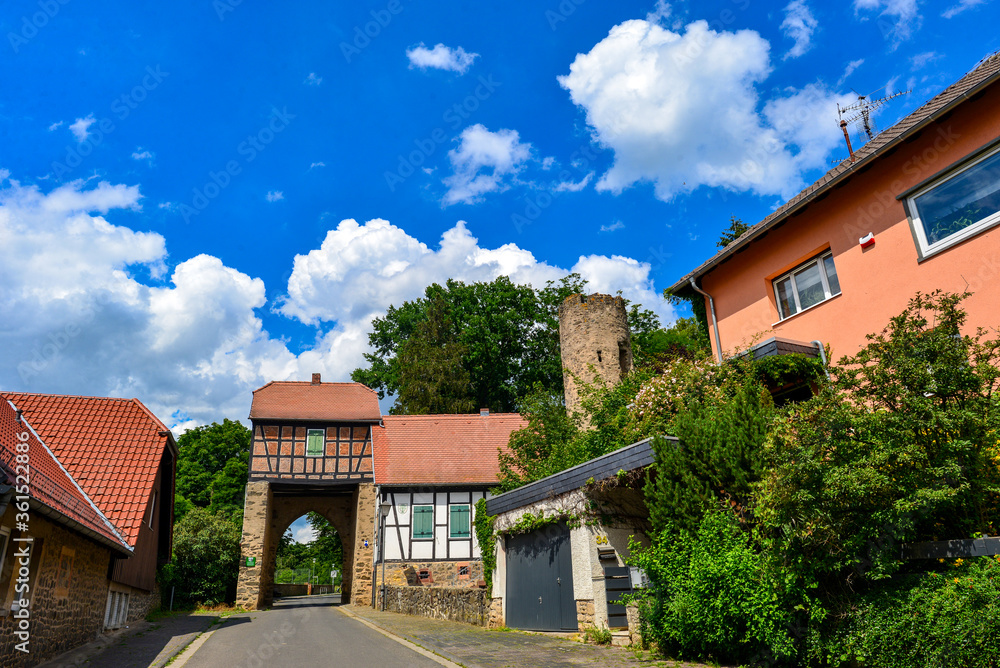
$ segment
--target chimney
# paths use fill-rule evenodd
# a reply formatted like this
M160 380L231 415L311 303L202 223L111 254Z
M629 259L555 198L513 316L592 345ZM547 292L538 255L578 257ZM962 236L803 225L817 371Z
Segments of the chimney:
M490 413L489 408L481 408L480 411L480 416L483 417L488 417Z
M319 373L313 373L312 375L312 379L311 381L312 385L317 385L321 384L321 374Z

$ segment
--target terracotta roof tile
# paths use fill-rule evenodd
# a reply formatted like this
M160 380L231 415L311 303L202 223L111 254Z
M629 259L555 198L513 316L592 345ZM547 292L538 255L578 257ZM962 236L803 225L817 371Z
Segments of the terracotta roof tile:
M282 382L274 381L254 391L250 419L332 420L378 422L381 418L377 393L361 383L336 383Z
M498 450L506 447L511 433L526 426L527 422L519 414L492 414L486 417L475 414L455 415L389 416L383 417L384 427L373 426L374 479L377 485L395 485L493 484L497 482L499 473Z
M1 392L0 397L8 399L21 409L44 442L101 510L119 529L128 544L134 547L161 460L170 438L168 430L139 400L7 392Z
M16 409L23 407L0 397L0 462L6 467L0 467L0 482L7 476L11 485L15 483L17 472L17 444L25 442L17 435L28 433L29 492L33 499L95 533L122 551L129 546L124 541L120 531L88 496L59 461L53 451L40 440L29 417L24 416L21 423L17 422Z

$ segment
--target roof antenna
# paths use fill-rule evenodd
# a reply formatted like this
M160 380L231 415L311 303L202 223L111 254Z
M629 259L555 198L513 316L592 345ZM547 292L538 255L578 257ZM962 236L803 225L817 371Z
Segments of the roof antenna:
M855 162L855 156L847 129L849 125L860 124L870 142L879 132L871 118L872 112L894 98L908 94L913 91L911 90L897 92L880 98L872 98L868 95L858 95L858 102L842 107L837 105L840 122L839 124L844 134L850 155L851 162Z

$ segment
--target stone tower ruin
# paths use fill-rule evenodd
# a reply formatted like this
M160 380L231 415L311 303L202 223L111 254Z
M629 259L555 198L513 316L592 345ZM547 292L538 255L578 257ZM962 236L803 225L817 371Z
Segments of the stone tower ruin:
M609 387L618 383L632 368L633 358L625 302L622 297L600 294L588 295L576 294L565 299L559 308L561 358L564 376L564 388L567 412L571 414L581 410L580 384L593 384L598 378L603 386Z

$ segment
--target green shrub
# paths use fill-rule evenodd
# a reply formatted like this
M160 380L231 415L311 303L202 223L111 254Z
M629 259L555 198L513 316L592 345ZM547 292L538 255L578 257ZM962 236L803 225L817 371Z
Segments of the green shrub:
M607 627L598 627L589 627L584 630L584 637L587 642L599 645L611 645L613 638L612 632Z
M211 605L223 602L232 603L235 599L239 565L242 517L230 518L220 511L214 515L205 509L194 507L174 527L173 556L171 562L164 566L160 574L161 589L164 600L169 601L171 588L175 588L174 606L178 608L188 607L196 603Z
M648 549L633 543L630 563L645 570L650 583L639 603L644 638L656 642L661 652L679 658L724 661L776 662L788 661L797 654L796 642L789 629L794 623L792 606L765 568L765 559L755 550L731 511L711 511L705 514L696 532L664 530Z
M1000 559L978 558L968 565L951 568L942 573L926 573L901 577L898 582L865 596L825 650L831 665L853 661L866 668L996 668L1000 663Z

